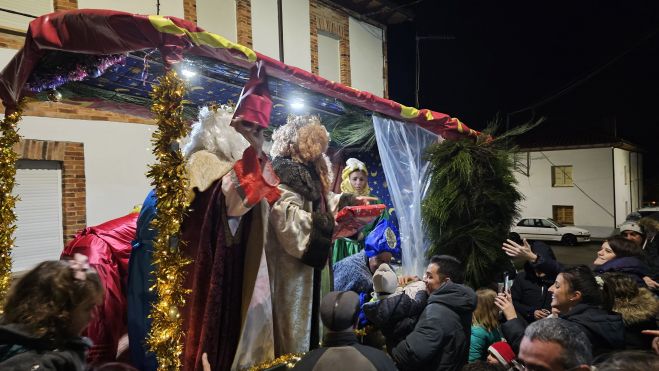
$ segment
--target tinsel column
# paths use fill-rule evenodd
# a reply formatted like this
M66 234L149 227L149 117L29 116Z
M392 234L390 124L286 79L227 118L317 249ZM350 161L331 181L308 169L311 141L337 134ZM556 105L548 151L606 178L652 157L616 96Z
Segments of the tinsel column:
M0 314L3 313L3 308L5 300L11 281L11 264L12 266L11 254L14 242L13 233L16 228L15 222L16 218L14 211L15 204L19 197L11 195L15 184L16 162L18 155L13 149L14 145L19 142L20 138L16 128L18 123L21 119L25 102L23 99L19 104L15 111L6 115L0 124L0 130L3 134L0 138Z
M157 121L158 128L152 136L153 150L157 163L151 166L148 174L156 191L158 212L151 225L158 231L158 237L154 242L153 261L155 268L154 276L155 284L152 289L156 290L158 298L151 311L152 324L147 343L156 356L159 370L178 370L181 366L181 357L183 350L183 341L182 321L178 310L184 305L186 292L183 287L185 273L184 267L191 262L181 254L182 243L179 239L180 227L188 202L186 196L187 182L183 156L178 146L177 140L185 136L189 129L182 119L183 107L183 98L185 91L184 83L177 75L175 71L171 70L163 77L159 78L159 85L154 86L151 96L153 102L151 108Z

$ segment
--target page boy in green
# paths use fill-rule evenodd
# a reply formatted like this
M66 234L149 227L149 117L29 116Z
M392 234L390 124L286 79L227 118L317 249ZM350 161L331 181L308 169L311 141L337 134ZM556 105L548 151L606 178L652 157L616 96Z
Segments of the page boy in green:
M365 164L356 158L350 158L346 161L346 165L342 172L342 181L340 187L342 193L350 193L359 196L378 197L370 193L372 192L368 184L368 171ZM342 259L363 250L365 237L369 234L382 219L389 219L389 213L385 207L385 211L375 220L371 223L365 226L361 231L354 235L347 238L340 238L335 241L332 252L331 261L332 265ZM370 202L372 204L382 204L380 200Z

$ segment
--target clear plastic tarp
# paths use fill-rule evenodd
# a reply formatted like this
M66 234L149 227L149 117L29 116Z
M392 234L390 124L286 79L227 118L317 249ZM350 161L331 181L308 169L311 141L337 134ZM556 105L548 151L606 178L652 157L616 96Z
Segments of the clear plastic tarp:
M416 125L410 124L384 117L373 115L373 121L378 149L389 190L398 220L402 251L402 266L404 274L417 274L420 278L425 271L426 263L425 253L429 244L423 230L421 216L421 201L425 198L429 185L429 163L422 158L427 146L444 139Z

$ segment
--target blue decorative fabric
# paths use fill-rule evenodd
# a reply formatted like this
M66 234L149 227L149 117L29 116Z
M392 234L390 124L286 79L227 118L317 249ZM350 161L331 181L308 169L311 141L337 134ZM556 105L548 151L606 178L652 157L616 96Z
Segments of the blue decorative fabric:
M386 219L382 219L368 235L365 240L365 246L364 250L367 257L373 257L384 252L390 252L396 259L400 258L401 251L400 246L400 239L398 231L395 225Z
M143 204L137 223L136 239L133 241L131 255L129 262L129 272L127 288L127 316L129 343L132 364L141 371L154 371L158 368L155 354L148 352L145 340L150 329L152 320L148 317L152 304L158 299L155 291L150 290L154 283L154 279L152 273L154 269L152 262L153 242L158 232L149 225L157 213L156 204L157 198L153 189L147 196Z

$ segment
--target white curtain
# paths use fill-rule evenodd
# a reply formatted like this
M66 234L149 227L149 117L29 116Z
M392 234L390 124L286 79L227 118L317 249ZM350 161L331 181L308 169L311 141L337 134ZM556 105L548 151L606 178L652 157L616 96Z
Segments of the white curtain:
M429 245L428 241L423 231L421 216L421 201L425 198L429 183L428 164L423 158L426 146L444 140L439 136L428 131L414 124L410 124L379 116L373 114L373 121L378 149L389 190L398 220L402 249L403 274L415 274L421 277L425 271L426 265L425 253Z

